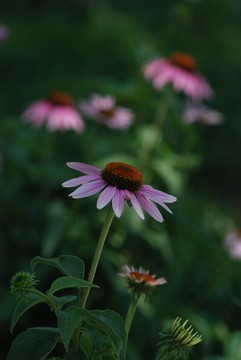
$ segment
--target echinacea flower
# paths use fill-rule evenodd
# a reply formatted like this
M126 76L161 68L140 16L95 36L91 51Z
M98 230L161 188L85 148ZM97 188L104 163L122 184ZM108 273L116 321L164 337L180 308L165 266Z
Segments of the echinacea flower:
M152 201L156 202L169 212L172 213L165 203L171 203L176 201L176 197L155 189L151 185L142 185L142 176L139 170L131 166L121 162L112 162L106 165L104 169L102 170L93 166L77 162L70 162L66 165L87 175L84 175L67 181L62 184L65 187L71 187L80 186L68 196L70 196L75 199L88 197L101 191L97 201L97 208L100 209L104 208L112 200L112 207L116 217L121 217L124 207L125 199L133 207L142 220L144 216L141 205L155 220L162 222L163 218L157 207Z
M23 119L27 122L32 123L36 127L40 127L46 120L47 128L51 131L72 129L79 133L83 132L84 128L84 124L81 116L75 107L74 101L70 95L65 92L56 91L51 93L46 99L40 100L34 102L27 108L23 114Z
M128 265L124 265L123 268L124 272L123 273L119 273L118 275L127 279L128 284L129 288L134 295L137 296L141 295L143 293L149 296L151 292L154 287L165 284L167 282L165 278L164 277L157 279L156 280L156 275L150 275L148 270L144 270L141 266L139 269L135 269L133 266L129 267Z
M211 88L206 80L196 69L196 62L194 58L190 56L180 52L175 52L168 58L159 58L151 61L146 64L143 69L143 72L146 79L151 81L155 89L159 89L163 88L167 83L171 83L175 91L183 91L186 95L194 100L200 100L203 98L210 98L213 96L213 92Z
M94 93L89 101L85 101L80 104L80 108L84 114L92 118L98 122L112 128L122 129L123 130L129 127L132 122L134 117L133 112L129 109L122 107L116 106L115 103L116 101L114 97L110 95L104 96L100 96Z
M224 240L224 245L227 249L231 257L237 259L241 259L241 229L234 232L228 233Z
M187 105L185 109L183 114L183 118L184 122L188 123L188 124L196 122L199 122L203 124L210 125L218 125L222 123L223 119L223 115L219 112L212 109L210 109L203 105Z

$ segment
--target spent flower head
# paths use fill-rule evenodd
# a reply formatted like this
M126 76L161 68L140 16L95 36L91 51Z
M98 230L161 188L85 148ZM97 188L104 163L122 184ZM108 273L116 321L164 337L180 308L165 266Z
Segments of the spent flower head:
M138 297L142 294L144 294L148 297L156 286L165 284L167 282L165 278L164 277L157 279L155 274L151 275L150 275L148 270L144 270L141 266L139 269L135 269L132 265L130 268L127 264L123 266L124 273L119 273L118 275L123 277L126 278L128 285L129 288L134 297Z
M160 346L160 350L156 360L167 360L172 359L176 360L178 359L183 360L187 360L192 349L194 345L195 345L202 341L202 336L197 333L199 332L195 332L190 324L187 328L188 319L181 325L182 319L178 316L174 321L170 329L166 331L160 332L160 342L157 344Z
M35 279L35 275L36 274L27 272L21 271L17 273L12 277L10 286L11 288L11 292L17 295L18 296L23 296L23 297L30 293L30 292L34 287L37 283L39 281Z
M182 91L189 97L194 100L200 100L203 98L210 98L213 96L213 92L211 88L205 78L197 71L196 66L196 60L192 56L185 54L181 52L175 52L168 58L160 58L150 61L144 66L143 71L144 77L148 80L152 82L154 88L158 89L162 89L167 83L171 83L175 91Z
M97 208L100 209L104 208L109 202L112 202L112 207L116 217L120 217L123 211L125 201L134 208L142 220L144 218L142 207L157 221L162 222L163 218L160 212L154 202L155 202L171 213L172 213L165 203L171 203L176 201L176 197L155 189L149 185L144 185L142 182L142 176L141 172L132 166L121 162L112 162L106 165L103 170L97 168L93 166L77 162L70 162L66 165L87 175L85 175L69 180L63 183L62 186L67 187L73 187L78 186L78 188L69 195L73 198L76 199L88 197L101 191L97 201Z
M133 121L134 115L132 111L127 108L116 106L115 101L116 103L115 97L110 95L102 96L95 94L87 101L84 101L80 104L80 108L83 113L88 116L95 120L101 124L108 126L110 128L114 128L123 130L129 127Z
M29 105L29 106L22 115L24 120L29 123L32 123L35 127L39 127L46 121L48 131L62 130L61 131L72 129L79 133L83 132L85 127L82 118L80 114L77 110L73 99L68 93L60 91L54 91L49 94L46 99L38 100Z

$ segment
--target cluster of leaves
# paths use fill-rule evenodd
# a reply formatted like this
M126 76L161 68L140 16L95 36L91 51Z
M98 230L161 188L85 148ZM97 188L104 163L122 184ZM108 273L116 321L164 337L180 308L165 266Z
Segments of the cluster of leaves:
M58 343L62 344L66 354L63 358L70 359L70 353L72 360L77 359L89 359L96 360L104 358L117 359L124 359L125 349L125 325L123 320L116 312L109 310L97 310L89 311L79 306L83 287L98 287L83 280L84 274L84 264L82 260L77 257L68 255L63 255L58 258L45 259L40 257L35 257L30 264L33 271L37 264L42 264L57 268L63 275L55 280L47 291L43 293L33 288L29 289L29 293L19 300L14 312L11 323L11 333L20 317L28 310L34 306L41 303L46 303L55 314L57 321L57 327L38 327L30 328L19 334L13 342L8 356L8 360L24 360L28 358L37 360L46 359L52 352ZM76 295L56 296L55 293L70 288L76 288Z

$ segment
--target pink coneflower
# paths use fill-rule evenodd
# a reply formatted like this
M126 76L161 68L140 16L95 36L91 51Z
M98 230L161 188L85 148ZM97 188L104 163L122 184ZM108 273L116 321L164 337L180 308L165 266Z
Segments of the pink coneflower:
M234 232L228 233L224 240L224 245L228 250L229 253L232 258L241 259L241 229Z
M1 22L1 18L0 21L0 42L3 42L7 40L9 36L9 30L7 26Z
M81 116L75 107L74 102L70 95L68 93L56 91L51 93L46 99L33 102L26 110L23 114L23 119L27 122L32 123L36 127L40 127L46 120L47 127L49 131L73 129L77 132L83 132L84 128L84 124Z
M208 108L203 105L187 105L185 109L183 114L183 118L184 122L189 123L199 122L204 124L211 125L219 125L223 120L223 115L219 112Z
M151 290L156 286L165 284L167 282L165 278L164 277L157 279L156 280L156 275L150 275L149 272L140 267L139 270L134 268L133 266L129 267L128 265L124 265L123 267L124 273L122 273L118 274L118 275L126 278L128 282L128 285L133 294L138 296L142 293L149 295Z
M133 112L129 109L123 107L119 107L115 105L115 98L110 95L104 96L100 96L95 94L91 97L89 101L82 102L80 105L82 112L86 115L94 119L98 122L102 124L106 125L111 128L116 128L124 130L124 129L128 128L133 121L133 116L134 118Z
M127 164L119 162L111 162L102 170L90 165L77 162L71 162L66 165L87 175L85 175L67 181L62 184L65 187L73 187L82 185L69 195L70 196L76 199L90 196L100 191L102 191L98 198L97 204L97 208L100 209L104 208L112 200L112 207L116 216L119 217L122 215L125 199L133 207L142 220L144 216L141 206L157 221L162 222L163 218L160 212L153 201L160 205L169 212L172 213L165 203L171 203L176 201L176 197L155 189L151 185L142 185L142 176L139 170Z
M208 83L205 79L196 69L196 62L194 58L188 55L184 54L180 52L175 52L168 58L161 58L148 62L144 67L143 72L146 79L151 81L153 85L156 89L160 89L168 83L171 83L176 91L182 91L189 97L195 100L200 100L203 98L209 98L213 96L213 92Z

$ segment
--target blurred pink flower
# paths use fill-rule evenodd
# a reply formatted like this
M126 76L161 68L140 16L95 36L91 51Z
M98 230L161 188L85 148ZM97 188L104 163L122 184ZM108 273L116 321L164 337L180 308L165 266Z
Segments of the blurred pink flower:
M203 105L188 104L186 107L183 114L183 118L184 122L189 123L198 122L209 125L218 125L222 123L223 121L223 115L219 112L208 108Z
M186 95L194 100L200 100L203 98L210 98L213 96L213 92L207 81L205 79L196 69L196 62L194 58L190 56L180 52L175 52L168 58L161 58L153 60L149 62L144 66L143 71L144 75L146 79L151 81L153 85L156 89L160 89L164 87L167 83L171 83L176 91L183 91Z
M102 124L106 125L111 128L116 128L124 130L124 129L128 128L133 121L133 116L134 118L133 112L129 109L122 107L117 107L115 104L116 101L114 97L110 95L104 96L100 96L94 93L89 101L85 101L80 104L80 108L84 114L94 119L98 122Z
M145 270L141 267L139 267L139 270L135 269L132 265L130 268L127 264L123 266L124 273L122 273L118 274L118 275L126 278L137 284L142 283L144 283L146 287L147 286L156 286L165 284L167 282L165 278L164 277L157 279L156 280L156 275L151 275L148 273L150 272Z
M8 27L4 24L0 22L0 42L3 42L7 40L9 36L9 31Z
M139 270L134 268L133 266L129 267L128 265L124 265L123 268L124 272L117 275L124 277L127 280L128 286L130 290L134 296L135 297L139 298L140 295L145 294L147 297L151 295L152 291L156 286L166 284L167 280L163 277L158 279L156 279L156 275L150 275L149 272L140 267Z
M234 258L241 259L241 230L237 230L239 231L228 233L224 240L224 245L227 249L231 257Z
M79 133L83 132L85 127L81 116L75 107L73 100L68 93L56 91L51 93L46 99L36 101L31 104L25 111L22 116L25 121L31 123L36 127L40 126L46 121L48 130L53 131L58 130L65 130L72 129Z
M171 203L176 201L176 197L155 189L151 185L142 185L142 176L139 170L129 165L119 162L111 162L102 170L87 164L76 162L71 162L66 165L87 175L85 175L69 180L63 183L62 186L67 187L72 187L79 186L76 190L69 195L70 196L75 199L88 197L101 191L97 203L97 209L103 209L108 203L112 201L112 207L115 214L118 219L122 214L124 207L125 199L132 206L141 219L144 219L144 215L141 206L157 221L162 222L163 218L160 212L154 203L156 202L169 212L172 213L165 203Z

